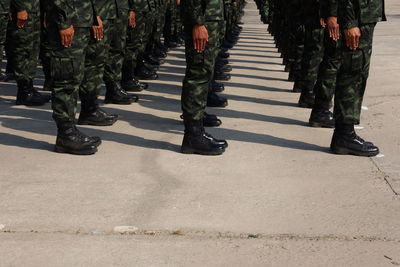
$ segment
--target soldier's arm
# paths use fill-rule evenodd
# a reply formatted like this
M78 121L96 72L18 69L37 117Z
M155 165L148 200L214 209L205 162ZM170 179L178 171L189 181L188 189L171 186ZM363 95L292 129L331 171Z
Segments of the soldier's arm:
M332 39L336 41L340 38L338 19L338 9L339 5L338 0L323 0L321 1L320 2L320 7L321 17L325 19L326 25L328 29L329 34Z
M359 19L356 14L358 14L354 0L341 0L340 7L341 9L340 16L344 30L344 34L346 41L346 46L351 50L356 50L359 45L359 40L361 36L361 31L359 27Z
M349 29L354 28L359 26L359 19L357 15L356 4L355 6L354 0L341 0L340 6L341 12L341 16L340 21L341 19L342 27L345 29Z
M136 26L136 19L137 11L136 13L137 7L135 4L136 1L132 0L130 0L128 1L129 7L129 19L128 23L130 27L135 28Z
M55 8L56 21L55 21L59 29L66 29L72 26L72 19L75 11L71 4L69 0L53 0L53 4Z
M204 25L205 23L205 14L203 13L202 6L202 0L186 0L186 5L187 13L188 17L193 24L196 25Z
M15 9L16 12L25 11L29 11L31 7L30 5L30 1L24 0L12 0L12 4Z

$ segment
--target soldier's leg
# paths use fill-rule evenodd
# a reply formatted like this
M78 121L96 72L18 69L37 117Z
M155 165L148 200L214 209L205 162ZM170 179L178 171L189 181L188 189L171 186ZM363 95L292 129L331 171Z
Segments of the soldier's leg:
M78 124L85 125L108 126L113 124L117 121L118 116L114 114L109 115L98 107L98 98L103 81L103 77L105 62L107 58L110 45L110 38L109 31L113 32L114 20L103 20L104 36L102 40L96 40L92 35L90 39L86 51L84 75L79 90L79 96L81 100L81 110L78 122Z
M16 25L16 21L12 21L9 26L10 28L10 46L12 57L8 60L10 60L14 70L14 75L18 85L17 104L30 105L42 105L49 101L50 97L41 95L33 86L33 82L36 72L38 58L39 54L40 38L40 16L37 14L31 13L24 27L20 28Z
M105 103L124 104L130 104L133 102L138 100L137 96L130 95L122 88L120 84L122 77L121 73L122 71L122 65L124 60L125 54L125 48L127 32L128 10L124 11L126 12L121 12L114 22L114 30L108 32L109 37L110 41L110 46L104 69L104 74L103 79L105 83L106 87Z
M293 87L293 91L300 91L301 95L299 101L299 106L301 107L312 108L315 102L314 87L318 76L319 66L323 59L324 51L324 29L319 25L306 25L305 38L304 45L304 49L301 66L301 74L297 78Z
M219 22L206 22L205 25L209 34L209 39L204 52L200 53L194 50L192 35L192 29L190 26L185 28L186 39L185 48L186 59L187 65L185 77L183 81L182 94L181 99L183 115L185 126L185 135L182 146L182 153L195 153L209 155L218 155L224 152L227 145L226 141L222 141L216 140L209 135L205 133L203 126L204 111L206 106L208 89L214 69L215 62L219 49Z
M320 66L317 81L314 87L315 99L314 106L310 116L309 122L310 126L317 127L326 127L333 128L335 123L332 112L329 111L336 87L336 83L338 71L342 63L342 41L335 41L330 38L327 30L324 31L324 58Z
M57 152L87 155L95 153L101 142L100 137L89 137L80 132L75 126L75 119L80 83L83 81L85 56L90 34L89 28L75 28L73 46L66 48L61 46L60 39L57 28L53 27L49 29L49 37L51 41L50 63L51 67L51 76L53 80L52 102L53 118L57 125L58 131L55 150Z
M7 27L8 19L8 14L0 14L0 62L2 61L3 57L4 48L6 40ZM5 73L0 69L0 81L3 81L7 79L7 77Z
M334 152L341 154L352 154L360 156L374 156L379 153L379 149L370 142L366 142L356 135L353 126L359 124L360 120L361 107L369 73L370 62L372 50L373 35L375 24L368 24L360 27L361 35L359 42L359 48L353 52L346 47L342 48L342 65L338 72L337 83L335 94L335 99L334 114L336 122L335 132L332 139L331 148Z
M138 56L143 46L143 39L146 32L146 19L145 15L139 12L136 16L136 28L128 27L127 30L127 36L126 41L125 54L122 66L122 70L121 85L125 91L141 91L147 88L149 86L144 83L140 83L134 76L135 68L136 70L138 60Z

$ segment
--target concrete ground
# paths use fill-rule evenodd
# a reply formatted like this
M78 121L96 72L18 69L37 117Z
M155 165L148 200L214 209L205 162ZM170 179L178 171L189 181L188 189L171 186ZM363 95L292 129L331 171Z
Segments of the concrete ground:
M209 130L214 136L228 139L230 145L225 154L219 158L179 154L183 128L180 118L180 86L185 66L183 49L174 49L161 69L159 80L152 82L150 88L142 93L140 103L129 106L105 105L105 110L121 114L121 119L113 127L82 127L87 134L102 136L103 143L96 155L86 157L52 153L56 130L51 117L50 103L37 109L14 105L16 86L12 83L0 83L0 266L289 266L400 266L400 148L399 129L400 95L398 91L400 48L400 3L396 0L386 2L389 22L377 26L371 72L359 134L380 146L382 154L374 158L333 155L328 148L333 130L307 127L310 110L297 107L298 94L293 94L271 36L259 22L253 2L247 6L243 33L237 46L231 52L232 80L226 83L225 95L230 99L226 109L207 109L223 118L223 126ZM41 75L37 81L39 88L44 79Z

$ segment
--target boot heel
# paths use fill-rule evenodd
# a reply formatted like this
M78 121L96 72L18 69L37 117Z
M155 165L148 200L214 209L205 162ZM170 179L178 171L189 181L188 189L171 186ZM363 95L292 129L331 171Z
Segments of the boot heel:
M194 150L190 148L187 148L181 147L181 153L186 154L194 154Z
M349 153L348 149L344 148L335 148L331 150L335 151L333 152L340 155L345 155L349 154Z

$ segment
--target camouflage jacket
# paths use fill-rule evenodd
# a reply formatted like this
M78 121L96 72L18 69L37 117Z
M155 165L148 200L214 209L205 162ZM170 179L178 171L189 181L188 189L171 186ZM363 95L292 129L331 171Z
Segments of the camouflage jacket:
M5 14L9 12L10 10L10 0L0 0L0 14Z
M11 0L10 7L12 13L14 13L26 10L29 13L40 13L40 1L38 0Z
M350 28L357 27L364 24L368 24L386 20L385 12L384 8L385 4L384 0L321 0L321 13L324 18L331 16L339 17L339 22L343 28L347 29Z
M49 9L48 21L57 25L58 29L66 29L72 25L75 27L91 27L94 23L94 5L92 0L53 0Z
M107 20L114 19L116 18L117 10L116 0L93 0L95 13L95 16L99 16L102 20Z
M339 22L345 30L346 29L356 27L367 24L376 23L386 19L384 8L384 0L339 0Z
M156 5L156 0L130 0L129 3L130 10L134 10L135 12L140 13L145 15L153 11L155 11L157 4Z
M224 0L183 0L181 3L181 7L182 17L184 24L188 25L203 25L207 21L224 21Z

